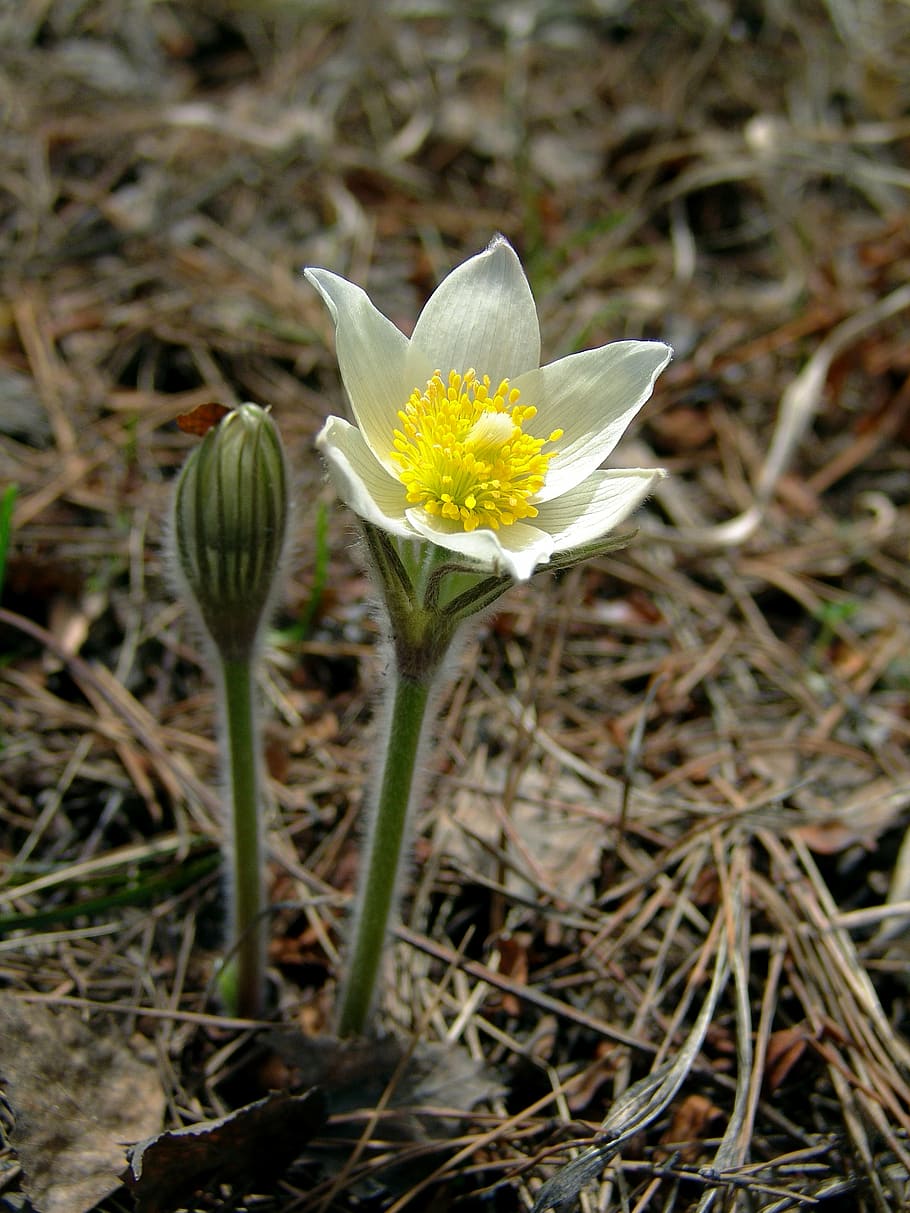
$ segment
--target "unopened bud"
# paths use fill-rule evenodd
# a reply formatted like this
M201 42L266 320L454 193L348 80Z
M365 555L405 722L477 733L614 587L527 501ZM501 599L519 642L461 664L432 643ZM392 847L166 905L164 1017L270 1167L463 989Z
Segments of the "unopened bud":
M228 413L189 456L177 483L174 510L174 534L179 575L195 601L202 621L225 661L249 657L268 604L276 589L289 512L287 467L280 435L269 413L249 402Z

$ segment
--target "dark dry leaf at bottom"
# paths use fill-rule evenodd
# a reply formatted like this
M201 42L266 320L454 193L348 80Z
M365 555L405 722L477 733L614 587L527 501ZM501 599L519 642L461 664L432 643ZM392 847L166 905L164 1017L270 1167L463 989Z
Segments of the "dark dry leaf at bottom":
M317 1083L326 1093L333 1115L384 1105L383 1136L416 1141L444 1138L457 1133L457 1113L467 1114L474 1108L503 1094L502 1081L493 1068L474 1060L463 1047L425 1042L407 1043L390 1036L382 1039L340 1039L333 1037L304 1037L297 1033L280 1030L264 1035L262 1043L291 1068L291 1081L298 1085ZM433 1115L430 1109L445 1109L448 1115Z
M471 1110L480 1105L488 1106L505 1094L501 1077L493 1067L472 1057L462 1043L407 1042L391 1036L378 1039L340 1039L332 1037L304 1037L299 1033L279 1029L260 1038L264 1049L288 1067L287 1079L291 1086L316 1083L325 1091L333 1120L306 1156L306 1163L317 1165L323 1177L343 1175L351 1160L351 1136L366 1131L386 1145L385 1158L376 1157L367 1175L344 1181L346 1194L353 1199L401 1197L423 1183L465 1129ZM368 1130L374 1110L382 1118Z
M273 1185L325 1122L325 1103L321 1092L315 1089L301 1095L273 1093L222 1118L162 1133L134 1146L128 1151L129 1165L121 1178L136 1198L137 1213L170 1213L200 1190L216 1182L229 1184L246 1193L263 1184Z

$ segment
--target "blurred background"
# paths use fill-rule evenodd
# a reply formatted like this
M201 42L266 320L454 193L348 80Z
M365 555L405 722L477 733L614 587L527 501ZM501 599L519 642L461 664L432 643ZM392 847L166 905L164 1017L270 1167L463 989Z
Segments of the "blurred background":
M327 488L312 441L328 413L344 411L329 318L300 271L315 264L352 278L407 332L439 278L502 231L519 251L539 304L544 361L626 336L668 340L676 357L615 460L670 469L629 550L516 590L466 654L441 712L433 782L404 913L412 931L652 1044L675 1048L674 1010L692 958L717 955L709 923L739 887L739 946L752 968L718 1011L693 1090L630 1149L623 1208L638 1207L667 1141L694 1141L688 1159L709 1163L725 1130L740 1142L726 1165L776 1164L791 1150L817 1148L817 1168L791 1184L833 1209L898 1209L907 1179L906 988L910 797L910 385L910 6L903 0L600 2L186 3L163 0L4 0L0 23L0 487L18 485L0 620L0 843L4 984L12 991L203 1011L217 937L217 782L210 673L169 591L162 553L171 482L193 441L174 421L202 403L271 405L298 481L295 555L263 682L273 810L272 890L283 1018L312 1034L327 1029L344 900L358 859L357 817L373 744L377 627L351 524ZM484 1155L452 1167L436 1201L490 1188L504 1208L524 1207L651 1059L490 985L474 1002L470 1056L497 1068L505 1097L482 1085ZM131 1026L157 1041L170 1124L214 1114L226 1106L211 1041L136 1019ZM459 1016L468 987L439 995L443 961L410 941L384 1012L400 1032L428 1015L441 1041ZM654 1178L664 1208L703 1208L704 1188ZM746 1041L756 1101L744 1120L731 1059ZM534 1103L569 1073L581 1084L568 1102ZM117 908L86 872L108 862ZM376 1168L379 1206L404 1191ZM765 1193L748 1208L797 1208ZM588 1207L614 1208L609 1182ZM743 1187L717 1198L745 1210ZM819 921L839 926L811 947Z

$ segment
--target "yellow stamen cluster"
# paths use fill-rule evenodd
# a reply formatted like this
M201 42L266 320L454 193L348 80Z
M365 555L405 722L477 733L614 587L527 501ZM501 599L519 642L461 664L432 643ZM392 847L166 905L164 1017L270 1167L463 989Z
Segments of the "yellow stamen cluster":
M392 457L399 465L409 504L422 506L428 514L457 523L468 533L481 526L496 529L538 514L530 500L542 489L552 453L542 453L542 447L561 438L563 430L555 430L546 438L536 438L523 432L522 426L537 414L534 406L518 404L519 392L504 379L491 394L489 376L479 379L473 369L461 374L451 370L446 384L437 370L423 389L415 389L399 417L402 428L395 430Z

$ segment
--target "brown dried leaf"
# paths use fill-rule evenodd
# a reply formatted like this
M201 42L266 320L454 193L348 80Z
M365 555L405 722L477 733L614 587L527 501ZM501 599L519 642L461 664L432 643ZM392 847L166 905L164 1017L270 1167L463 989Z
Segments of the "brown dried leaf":
M523 772L506 815L515 835L503 841L509 865L506 875L506 888L521 895L534 896L541 882L569 901L583 904L590 900L594 880L599 871L601 854L607 838L602 821L586 814L592 803L591 790L571 772L563 769L552 776L531 763ZM478 782L484 787L460 789L453 814L443 807L439 813L439 834L435 844L481 873L495 879L499 866L496 856L503 831L503 816L496 813L496 806L502 804L508 773L505 762L497 758L482 763L483 755L478 755Z
M500 939L498 946L500 957L500 972L523 985L527 983L529 971L528 952L529 938L525 932ZM502 1008L508 1015L519 1015L521 1006L520 1001L514 994L504 992L502 996Z
M295 1032L278 1030L261 1039L265 1048L270 1046L290 1070L290 1082L318 1083L330 1099L333 1114L375 1106L382 1097L397 1116L383 1120L383 1132L423 1141L434 1134L450 1136L454 1126L450 1118L436 1118L425 1111L428 1107L457 1109L467 1112L478 1104L496 1097L502 1090L498 1075L484 1063L474 1060L464 1048L420 1042L413 1049L392 1037L377 1040L369 1039L306 1038ZM413 1108L425 1108L417 1118L413 1114ZM385 1089L394 1083L391 1093Z
M722 1109L715 1105L705 1096L698 1094L689 1094L674 1109L670 1124L660 1140L662 1145L674 1145L684 1143L679 1152L679 1158L683 1163L694 1164L702 1151L702 1141L708 1134L709 1126L724 1115Z
M795 1065L803 1055L812 1036L804 1023L772 1033L769 1039L765 1064L764 1085L766 1091L770 1093L778 1089L784 1082Z
M122 1141L144 1137L161 1124L165 1099L154 1066L140 1061L111 1025L85 1025L76 1009L27 1004L8 994L0 994L0 1071L16 1123L11 1138L24 1170L26 1194L43 1213L82 1213L119 1187L117 1178L123 1162Z
M202 437L206 435L230 410L227 406L214 402L198 405L188 413L180 414L176 417L177 424L182 432Z
M863 784L850 795L844 796L836 803L832 803L830 795L811 788L802 789L793 799L812 818L792 831L795 836L801 838L812 851L822 854L834 854L858 844L871 851L875 850L879 838L901 818L910 803L910 783L904 778L896 780L888 776ZM827 773L832 785L836 785L837 770L829 763Z

